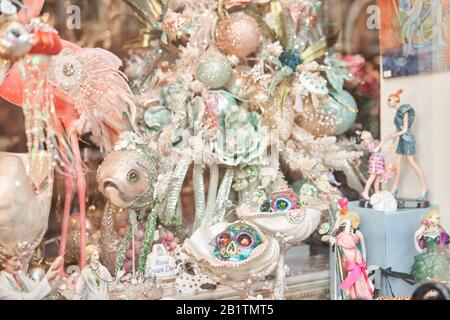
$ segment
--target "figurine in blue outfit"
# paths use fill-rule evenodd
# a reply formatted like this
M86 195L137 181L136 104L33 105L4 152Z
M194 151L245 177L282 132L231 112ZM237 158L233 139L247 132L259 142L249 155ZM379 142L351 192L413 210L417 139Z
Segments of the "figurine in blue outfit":
M429 192L422 172L415 159L416 149L416 143L414 133L412 132L412 128L415 118L415 112L412 106L408 104L401 104L401 99L400 97L404 90L399 90L388 97L388 107L396 109L396 114L394 119L394 123L397 131L391 135L390 139L398 139L398 144L396 152L397 153L396 170L394 181L391 191L393 195L397 198L399 191L398 185L401 172L401 167L404 157L406 157L409 163L415 172L419 180L421 187L421 194L417 201L424 201L428 200Z

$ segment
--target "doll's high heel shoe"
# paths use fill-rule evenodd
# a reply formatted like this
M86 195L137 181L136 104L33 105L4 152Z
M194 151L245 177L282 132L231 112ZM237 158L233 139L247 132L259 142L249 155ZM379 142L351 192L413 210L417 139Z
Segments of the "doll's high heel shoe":
M399 189L397 188L392 192L392 196L393 195L395 199L397 199L399 194Z
M361 194L360 192L360 195L363 200L370 201L370 197L369 195L364 193L363 191Z
M424 202L428 200L429 195L429 191L427 189L418 199L417 201L420 202Z

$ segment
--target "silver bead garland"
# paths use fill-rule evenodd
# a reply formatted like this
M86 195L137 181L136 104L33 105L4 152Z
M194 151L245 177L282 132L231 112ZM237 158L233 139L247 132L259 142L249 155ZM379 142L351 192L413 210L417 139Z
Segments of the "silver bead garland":
M226 172L220 187L218 191L216 202L215 216L212 224L218 223L223 221L226 212L227 206L227 202L229 199L229 197L234 176L234 168L228 168Z
M199 228L203 219L205 212L205 193L204 186L203 165L199 164L195 164L193 171L193 184L195 196L195 218L194 231Z
M177 205L179 201L180 192L190 164L190 161L183 159L176 167L172 176L174 181L171 188L168 199L166 210L164 214L164 222L169 224L175 216L176 212Z
M207 203L206 210L204 217L202 221L200 221L200 226L205 227L209 226L209 222L211 221L211 217L214 213L216 203L216 199L219 179L219 169L218 165L214 163L210 165L210 179L209 183Z

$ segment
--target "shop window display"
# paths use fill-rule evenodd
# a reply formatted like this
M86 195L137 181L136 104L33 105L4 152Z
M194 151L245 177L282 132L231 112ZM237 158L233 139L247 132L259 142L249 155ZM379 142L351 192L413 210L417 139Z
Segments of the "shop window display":
M416 284L432 280L447 281L447 235L431 202L426 171L417 165L415 135L416 112L402 97L402 91L391 93L386 104L395 110L395 133L382 135L380 79L379 30L366 27L373 8L383 10L383 5L374 1L257 0L133 1L73 1L83 18L80 29L68 29L66 8L63 1L1 1L0 8L1 67L0 144L0 168L0 271L0 298L106 300L203 299L374 299L388 294L381 283L399 274ZM419 252L404 270L392 270L370 251L372 238L366 214L378 212L403 214L406 209L425 219L417 233L417 223L405 223L404 240ZM419 180L420 196L413 200L400 197L402 175L411 174L400 166L405 156ZM396 164L384 157L390 153L398 155Z

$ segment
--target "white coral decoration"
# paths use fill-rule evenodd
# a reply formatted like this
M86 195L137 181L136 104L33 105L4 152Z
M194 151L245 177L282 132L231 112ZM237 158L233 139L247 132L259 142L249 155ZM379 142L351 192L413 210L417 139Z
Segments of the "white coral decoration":
M125 132L121 134L121 135L118 142L116 144L114 148L114 151L132 150L136 150L138 145L139 146L144 145L145 143L144 139L135 133L133 132Z
M191 83L191 90L196 93L198 94L202 94L206 89L206 87L201 81L197 80L193 80Z
M382 191L373 195L370 200L370 203L373 207L373 209L381 211L396 211L398 207L398 204L395 198L390 192L386 191Z
M273 56L278 58L283 52L283 48L280 44L278 40L277 42L271 43L266 46L265 51L266 51L268 55Z
M240 62L240 58L235 55L230 55L228 56L227 57L227 58L231 66L234 67L238 66Z
M267 103L269 99L269 96L263 92L257 92L254 96L255 103L256 102L262 104Z

